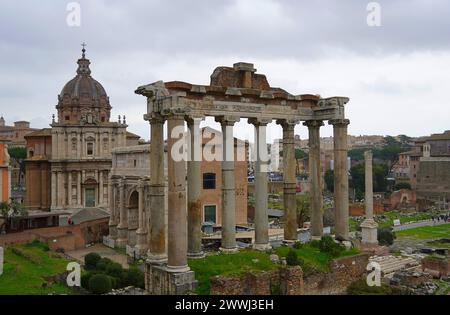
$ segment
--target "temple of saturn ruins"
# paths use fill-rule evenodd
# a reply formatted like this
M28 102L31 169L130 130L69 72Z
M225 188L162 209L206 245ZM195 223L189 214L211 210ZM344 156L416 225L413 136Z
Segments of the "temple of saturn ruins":
M313 238L320 238L323 232L322 211L322 189L320 174L320 128L326 121L333 126L334 138L334 181L335 231L336 239L344 241L349 239L348 212L347 127L350 121L345 118L344 106L350 100L346 97L322 98L318 95L293 95L280 88L270 87L265 75L257 74L253 64L237 63L230 67L217 67L211 76L210 85L197 85L178 81L166 82L160 81L137 88L136 93L147 98L147 114L143 117L150 123L151 131L149 195L148 241L149 247L146 268L146 287L150 294L180 294L193 289L196 283L193 271L188 268L187 257L202 257L201 209L198 205L198 198L201 185L200 172L201 150L199 138L199 124L206 116L211 116L222 125L223 145L222 178L222 228L221 251L232 252L237 250L235 223L235 189L233 151L233 125L244 117L256 127L256 146L266 145L266 126L274 120L283 128L284 210L284 242L297 241L295 152L294 145L294 127L302 122L309 130L309 151L311 190L311 233ZM267 160L258 152L256 161L255 184L256 188L255 231L254 248L261 251L269 248L267 204ZM170 154L175 143L182 134L173 135L173 131L186 123L190 132L189 147L189 161L176 159ZM168 179L166 184L164 174L164 125L167 120ZM166 199L168 203L168 222L166 231L164 210ZM168 196L164 194L167 186ZM144 211L142 205L138 211ZM144 216L138 215L140 221Z

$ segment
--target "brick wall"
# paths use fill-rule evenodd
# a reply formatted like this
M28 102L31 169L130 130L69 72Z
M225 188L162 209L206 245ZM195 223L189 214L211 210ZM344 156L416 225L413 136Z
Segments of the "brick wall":
M302 269L298 266L294 267L281 268L273 271L254 273L247 273L239 277L233 277L215 276L210 279L211 285L211 295L273 295L277 294L284 295L316 295L345 294L347 287L353 282L359 279L366 271L369 256L367 253L354 256L339 258L334 260L330 265L331 271L328 273L318 273L303 277Z
M353 282L361 278L362 275L366 272L369 256L367 253L354 256L346 257L335 259L331 264L331 272L323 274L322 273L309 276L304 279L304 293L308 295L326 295L345 294L347 287Z
M247 273L242 276L230 277L216 276L210 279L211 283L211 295L271 295L275 294L290 295L298 295L303 293L303 273L300 267L293 267L281 268L278 270L263 272Z
M12 233L0 236L0 246L4 246L22 244L29 242L37 238L47 243L52 250L62 248L66 251L85 248L86 244L100 242L102 241L102 237L108 234L108 219L99 219L72 226L66 226L52 227L40 229L27 230L19 233Z
M446 276L450 275L450 258L446 257L448 258L439 259L432 257L424 257L421 262L422 266L422 270L427 271L427 270L436 271L432 274L438 273L438 276Z

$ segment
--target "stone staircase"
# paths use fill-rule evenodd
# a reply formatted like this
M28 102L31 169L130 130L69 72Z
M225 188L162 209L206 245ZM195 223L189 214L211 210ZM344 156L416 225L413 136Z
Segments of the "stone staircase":
M404 257L388 255L389 256L374 256L369 259L370 262L376 262L380 265L381 271L383 277L391 277L396 271L403 270L414 270L420 267L420 263L415 259L411 257Z

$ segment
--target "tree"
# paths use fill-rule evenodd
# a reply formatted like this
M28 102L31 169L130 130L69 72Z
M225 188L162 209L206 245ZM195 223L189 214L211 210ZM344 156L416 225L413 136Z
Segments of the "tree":
M22 147L10 147L12 148L8 148L8 153L13 163L17 164L19 167L19 186L21 183L21 179L22 177L25 173L25 160L27 157L27 153L26 148Z
M328 169L325 173L325 174L324 178L327 190L333 193L334 191L334 171L330 169Z
M358 164L351 168L350 172L352 180L351 181L351 185L355 190L356 195L357 199L361 199L365 192L365 164ZM373 187L374 191L379 192L386 192L388 183L387 180L387 176L389 171L386 164L373 164Z
M309 195L299 195L296 197L297 213L297 222L299 226L303 226L303 223L309 220L310 218L310 200Z
M28 214L27 213L27 212L22 205L14 201L9 202L11 203L5 202L1 202L0 205L0 231L5 230L6 230L8 222L12 219L14 219L22 217Z

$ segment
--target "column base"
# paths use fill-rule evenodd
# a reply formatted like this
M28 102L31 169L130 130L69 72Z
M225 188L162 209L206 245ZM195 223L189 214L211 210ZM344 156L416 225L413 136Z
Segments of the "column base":
M257 250L258 251L266 251L271 249L272 247L269 243L261 244L255 244L257 243L253 244L253 249Z
M180 295L187 294L194 291L197 287L198 283L195 279L195 273L190 270L182 272L172 272L165 266L146 264L145 269L145 273L146 291L151 295Z
M290 245L292 245L298 241L299 240L290 240L284 239L283 242L283 244Z
M115 225L110 225L109 228L109 237L112 239L116 240L118 236L117 226Z
M182 266L171 266L167 265L166 267L166 271L170 273L185 273L190 271L190 269L188 265Z
M377 233L378 224L372 219L366 219L361 223L362 239L362 244L372 245L376 245L378 244Z
M321 240L322 236L311 236L311 239L312 241L317 240Z
M191 253L188 252L187 255L187 257L191 259L201 259L205 257L206 256L204 252L202 251L199 252Z
M147 258L146 262L150 264L157 265L163 265L163 264L167 263L167 255L163 254L154 254L149 251L147 253Z
M219 250L224 253L226 254L231 253L235 253L239 251L240 250L236 247L232 248L226 248L220 247Z
M125 248L128 242L128 240L123 238L118 238L115 243L115 246L118 248Z

